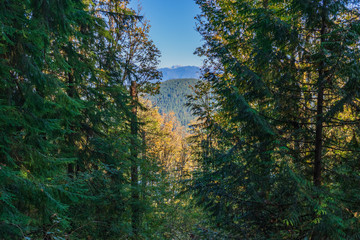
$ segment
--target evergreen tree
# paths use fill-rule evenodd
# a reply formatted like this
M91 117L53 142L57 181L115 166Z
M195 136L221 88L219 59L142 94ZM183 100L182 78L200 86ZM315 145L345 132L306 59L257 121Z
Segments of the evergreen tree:
M354 164L357 158L357 133L359 85L359 24L358 3L349 1L287 1L283 2L267 0L259 1L217 1L197 0L203 14L199 18L199 31L207 42L197 53L208 58L209 68L205 68L205 77L214 92L216 111L212 117L207 109L194 107L209 122L205 126L207 144L202 147L204 154L201 158L202 168L192 187L198 195L199 199L214 216L213 220L234 238L257 239L345 239L358 237L358 205L359 197L357 176L360 170Z
M90 16L84 9L84 5L79 1L61 1L57 3L44 1L2 1L0 19L2 31L1 48L1 88L0 93L1 115L1 192L1 214L0 235L7 239L12 239L29 237L40 238L50 238L61 234L68 227L66 199L71 198L76 199L76 193L66 187L66 179L65 170L67 165L73 161L73 156L64 154L65 144L65 136L73 130L66 124L80 114L81 104L69 96L63 80L63 74L69 70L66 59L62 57L61 46L71 38L80 22L89 20Z
M68 174L71 186L76 189L79 185L83 194L79 201L70 201L71 222L68 236L75 238L84 238L90 234L96 239L117 239L129 232L129 225L125 224L129 218L126 212L127 199L130 193L126 192L127 183L126 170L123 166L127 166L127 160L129 145L127 141L130 137L126 125L126 118L130 116L130 109L127 105L129 97L121 79L122 72L118 57L115 53L120 50L111 31L110 15L115 18L121 30L122 25L131 20L131 12L126 7L114 9L112 3L99 1L86 6L87 10L93 21L79 26L80 33L73 37L64 47L63 52L71 69L64 80L68 85L68 95L82 104L81 114L68 123L72 131L66 137L66 145L70 147L68 154L75 156L75 161L68 165ZM122 1L117 4L124 4Z
M96 239L127 239L131 234L129 207L133 201L131 200L129 168L130 141L133 137L128 124L131 117L131 99L123 77L127 74L125 69L129 68L122 54L129 48L118 39L135 30L129 26L140 18L127 7L128 1L34 1L1 1L0 20L2 32L0 43L0 128L0 235L2 239L17 239L21 238L42 239L84 239L90 236ZM147 75L147 69L155 68L149 61L143 60L142 74ZM156 75L152 69L148 71Z
M152 93L156 92L157 88L158 82L152 83L149 81L161 79L161 74L157 69L159 62L160 52L149 38L149 32L150 26L147 21L142 22L138 19L134 19L130 24L129 28L118 38L123 50L120 53L121 59L125 60L122 65L123 73L122 77L124 84L129 85L129 91L131 99L130 105L131 107L131 115L129 120L131 137L130 142L130 149L131 171L130 175L131 183L131 209L132 233L134 239L138 239L141 228L141 218L143 213L143 209L142 205L146 202L140 202L140 192L139 179L141 178L145 182L145 176L139 177L139 168L142 172L139 155L141 151L141 133L139 130L138 109L139 105L138 98L139 94L145 92Z

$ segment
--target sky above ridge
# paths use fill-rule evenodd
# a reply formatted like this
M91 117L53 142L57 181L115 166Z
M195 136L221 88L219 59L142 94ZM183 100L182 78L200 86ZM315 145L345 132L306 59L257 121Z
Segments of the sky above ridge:
M132 0L130 5L133 9L137 9L139 2L142 7L141 13L146 19L150 21L151 28L150 33L150 37L161 52L161 57L160 68L180 65L181 66L201 66L202 60L193 53L197 47L201 46L201 36L195 29L195 16L200 13L199 7L195 4L195 0Z

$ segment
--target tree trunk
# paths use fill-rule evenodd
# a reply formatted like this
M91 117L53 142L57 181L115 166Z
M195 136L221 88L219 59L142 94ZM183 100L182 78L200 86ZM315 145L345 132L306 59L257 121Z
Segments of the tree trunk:
M316 127L315 148L314 170L314 174L313 178L314 184L315 186L319 186L321 185L322 165L322 159L323 137L323 105L324 89L321 82L320 84L319 84L319 85L317 101L317 108ZM322 77L319 77L319 81L322 81Z
M322 48L324 47L323 44L325 42L326 24L326 20L327 14L326 10L328 1L324 0L322 8L322 18L320 34L321 34L320 39L321 55L323 59L321 59L318 67L317 98L316 123L315 149L314 169L313 182L316 187L320 187L322 184L322 160L323 140L324 106L325 72L324 52ZM323 236L323 234L316 226L313 230L311 238L313 240L320 239L328 239L327 236ZM320 197L316 194L316 198L319 203L322 203ZM315 211L314 213L315 217L316 215Z
M141 200L144 201L145 201L146 197L146 187L147 183L148 169L142 168L140 168L141 182L141 196L142 196ZM142 161L147 161L146 150L146 134L145 130L143 130L141 131L142 141Z
M74 98L75 94L74 80L73 71L72 69L72 71L68 73L68 95L70 98ZM69 177L72 178L74 178L74 164L69 162L67 172ZM74 141L74 132L70 133L69 138L68 140L70 144L69 146L74 146L75 142ZM74 126L70 126L71 131L75 130L74 129Z
M323 58L319 64L318 75L318 80L317 84L318 88L316 119L316 125L315 148L314 171L313 180L315 186L321 186L322 176L322 160L323 138L323 123L324 119L323 118L324 96L324 67L325 69L324 62ZM325 37L324 36L326 32L326 1L324 1L322 12L322 21L320 34L321 34L320 44L322 49L322 46L325 41ZM324 54L321 55L324 56Z
M131 191L131 195L132 201L131 205L132 217L132 229L135 240L139 234L140 216L140 212L138 206L139 201L138 170L138 165L137 161L138 155L137 138L138 132L137 113L137 109L136 105L137 101L137 85L136 81L131 81L130 92L132 108L131 124Z

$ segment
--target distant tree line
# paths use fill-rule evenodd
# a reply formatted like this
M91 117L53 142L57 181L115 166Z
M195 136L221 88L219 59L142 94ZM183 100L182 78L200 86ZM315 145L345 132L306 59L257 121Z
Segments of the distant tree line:
M193 88L198 80L196 79L172 79L161 83L159 93L155 95L148 96L149 100L158 107L161 113L167 113L174 112L176 119L184 126L188 126L191 121L195 119L191 112L189 107L186 106L187 99L186 96L193 94Z

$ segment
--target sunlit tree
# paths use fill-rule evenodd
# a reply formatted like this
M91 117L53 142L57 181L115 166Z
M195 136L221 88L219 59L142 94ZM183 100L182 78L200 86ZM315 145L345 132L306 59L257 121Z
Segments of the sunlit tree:
M233 237L249 239L301 239L305 238L320 239L343 239L358 236L358 204L359 200L358 181L358 143L359 53L359 14L357 1L318 1L216 1L198 0L198 4L202 10L198 29L206 41L198 53L207 57L208 67L204 69L204 77L214 90L216 117L205 117L209 122L206 128L211 139L204 149L208 149L208 154L204 154L202 170L193 187L200 200L213 215L213 220ZM207 110L203 107L197 114L205 115Z

